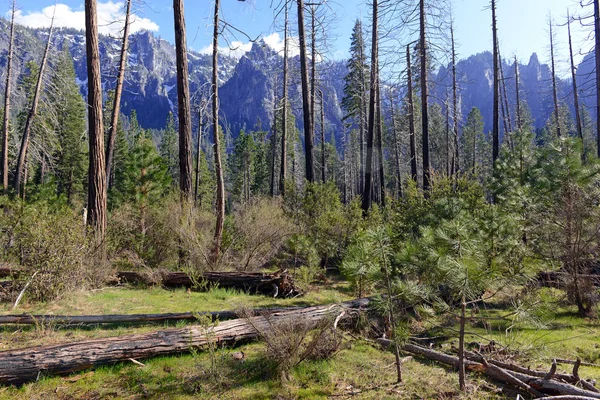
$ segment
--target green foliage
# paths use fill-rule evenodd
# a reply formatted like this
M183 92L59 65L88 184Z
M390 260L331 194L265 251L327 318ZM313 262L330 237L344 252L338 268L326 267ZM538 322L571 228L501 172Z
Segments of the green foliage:
M341 202L341 195L332 181L325 184L320 183L306 184L302 191L286 190L285 205L288 214L298 225L301 231L312 243L320 257L322 265L326 268L340 260L353 235L361 225L361 213L358 199L345 205Z
M16 201L9 201L3 196L0 200L3 211L0 215L0 230L2 234L1 259L19 265L22 271L20 278L21 285L31 282L26 291L27 298L37 301L46 301L53 300L74 289L101 283L106 274L101 269L102 265L94 266L88 264L91 251L83 222L81 216L69 209L54 202L38 201L34 203L26 204Z

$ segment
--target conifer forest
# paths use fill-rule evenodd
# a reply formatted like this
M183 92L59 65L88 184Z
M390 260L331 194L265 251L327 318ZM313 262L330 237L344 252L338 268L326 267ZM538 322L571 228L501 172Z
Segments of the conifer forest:
M316 0L210 0L137 0L65 0L59 1L2 0L0 21L0 174L0 399L600 399L600 226L600 0L559 0L561 15L540 9L528 17L544 25L538 36L506 17L520 12L513 0ZM508 31L524 30L519 41L543 43L527 62L509 46ZM274 33L254 36L237 16L254 17ZM485 21L485 31L465 36L465 16ZM483 52L468 54L478 34L485 38ZM340 51L338 34L350 44ZM357 6L366 11L348 21Z

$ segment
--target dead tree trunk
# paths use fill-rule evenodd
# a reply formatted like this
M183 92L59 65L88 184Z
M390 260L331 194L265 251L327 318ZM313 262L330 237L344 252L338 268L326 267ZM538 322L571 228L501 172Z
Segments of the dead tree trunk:
M454 149L454 153L452 165L452 175L455 175L460 170L459 155L459 130L458 123L459 116L457 91L458 91L457 83L456 60L457 55L456 53L454 35L454 26L452 22L450 27L451 37L452 67L452 81L453 103L453 129Z
M427 191L429 189L431 181L431 166L429 156L429 129L428 106L428 85L427 62L427 48L426 29L425 0L420 0L420 65L421 69L420 73L421 77L421 110L422 130L423 184L423 190Z
M191 112L189 86L186 32L183 0L173 0L176 53L177 74L178 106L179 142L180 189L184 197L188 200L191 198L192 190L192 166L191 145L192 141L191 136Z
M383 134L382 129L383 117L381 112L382 108L381 93L381 87L379 79L379 65L377 60L376 72L377 74L377 99L376 97L377 105L376 107L377 111L377 139L378 159L378 163L380 198L380 205L384 208L386 203L385 194L385 180L384 165L383 142Z
M495 165L499 155L499 79L498 56L498 42L497 35L496 12L496 0L491 0L493 40L493 110L492 155L493 164Z
M238 312L229 310L224 311L200 312L167 313L159 314L134 314L80 315L76 316L58 315L40 315L22 314L4 315L0 316L0 324L29 325L47 324L60 325L77 325L100 324L126 324L141 323L139 324L172 322L185 321L197 321L199 317L210 316L213 321L224 321L238 318ZM259 308L252 310L253 314L258 314L262 315L285 311L289 311L296 308Z
M373 179L372 173L373 167L373 151L374 139L376 132L376 117L377 113L375 109L377 105L376 97L377 91L377 68L378 46L378 0L373 0L372 5L372 33L370 87L369 115L368 118L367 144L366 160L365 171L364 188L362 195L362 207L364 214L371 208Z
M550 45L551 63L552 83L553 95L554 109L556 128L557 137L561 137L561 133L559 113L559 109L557 92L556 75L555 70L554 47L553 22L550 15L549 17L548 23L549 25Z
M286 0L284 3L285 12L284 10L284 46L283 69L283 80L282 117L282 128L281 151L281 161L280 180L279 185L280 193L283 197L285 194L285 182L287 178L287 115L288 93L287 89L288 81L288 7L288 3Z
M271 146L271 150L272 154L270 170L270 196L273 197L275 196L275 171L276 159L277 137L277 127L276 123L277 119L276 116L277 106L278 100L276 91L277 85L275 81L274 90L273 115Z
M408 91L408 109L409 129L410 145L411 167L411 177L416 183L418 180L417 157L416 146L416 138L414 116L413 86L412 81L412 73L411 62L410 45L407 45L406 51L407 63Z
M201 100L198 110L198 133L196 151L196 161L195 176L194 199L194 203L200 207L202 203L202 199L197 196L199 196L200 174L200 165L202 150L202 138L204 130L204 113L206 105L205 100Z
M394 105L394 97L392 92L390 89L390 113L392 125L392 130L394 141L394 149L396 169L397 191L397 195L399 198L402 197L402 182L401 180L402 176L401 172L400 153L400 140L397 133L397 126L396 115Z
M9 154L9 136L11 96L11 82L14 39L15 34L14 24L16 9L16 0L13 0L12 5L10 35L7 60L5 94L3 126L2 137L3 144L1 156L2 158L1 164L2 168L2 182L4 194L8 191L8 172L9 164L8 160Z
M300 52L300 56L302 89L303 109L304 134L305 138L305 148L306 180L311 183L315 181L314 172L314 133L311 116L312 115L309 89L308 68L307 53L306 36L304 22L304 0L297 0L298 25L298 29Z
M221 244L224 226L225 210L225 193L223 171L220 146L219 122L218 73L218 47L219 23L219 12L220 0L215 0L214 17L213 44L212 81L212 109L213 131L215 169L217 185L216 208L217 217L214 237L213 262L217 262L219 258Z
M104 132L102 110L102 91L98 32L97 9L96 0L86 0L85 4L86 22L86 44L88 79L88 105L89 141L88 200L88 225L93 226L98 251L102 258L106 256L104 242L107 220L107 200L106 173L104 153Z
M31 105L25 124L15 174L13 188L14 186L15 195L20 196L21 188L21 183L23 179L23 175L31 131L34 120L37 114L37 110L42 90L44 74L50 49L54 23L54 15L53 13L47 41L44 53L42 59L35 89Z
M122 281L136 284L159 284L166 287L193 287L199 282L218 285L219 287L236 289L249 292L270 295L276 297L293 297L300 293L299 289L296 287L292 277L285 270L269 274L256 272L206 272L202 274L194 279L184 272L169 272L160 276L151 276L136 272L130 271L122 271L117 273L117 277Z
M580 110L579 105L579 98L577 82L576 77L576 69L574 61L572 41L571 30L571 19L569 14L567 10L567 22L569 41L570 65L571 69L574 104L576 119L576 127L579 139L583 141L583 131L582 127ZM584 152L582 152L582 157L584 156Z
M368 303L367 299L325 306L319 306L274 313L268 316L258 316L222 322L213 327L194 326L168 329L147 333L100 339L95 339L56 345L34 347L0 352L0 383L9 384L20 384L34 380L42 373L53 375L64 375L102 365L133 359L137 360L164 355L185 353L193 349L204 348L211 343L234 344L239 341L257 339L259 331L268 331L271 325L280 321L299 320L316 323L326 318L333 318L349 308L365 307Z
M516 95L516 116L517 130L520 131L522 127L521 107L520 104L520 96L519 89L520 91L519 79L519 75L518 62L515 54L514 60L515 76L515 85L516 87L515 91Z
M594 51L595 55L595 65L596 87L596 112L597 154L600 159L600 0L594 0L594 17L595 47Z
M120 54L120 61L117 82L115 90L113 106L111 120L111 124L107 140L108 140L106 152L106 168L107 186L111 179L112 167L114 154L115 140L117 132L120 110L120 106L123 88L125 72L127 63L128 40L130 24L130 16L132 0L127 0L122 43Z
M321 103L320 104L320 109L321 131L321 146L322 152L321 156L322 170L322 181L323 185L326 181L327 175L326 165L325 130L325 116L324 109L325 105L324 100L324 95L322 90L319 90Z

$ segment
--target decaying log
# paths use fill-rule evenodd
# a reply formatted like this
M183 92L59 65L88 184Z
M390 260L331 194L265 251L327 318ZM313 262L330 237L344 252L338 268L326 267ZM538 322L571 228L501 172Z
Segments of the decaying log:
M567 273L559 271L540 271L537 276L537 278L534 282L543 287L550 287L560 289L565 289L565 282L574 278ZM600 274L581 274L577 277L584 281L589 281L593 283L595 287L600 287Z
M237 311L215 311L213 312L194 312L174 313L152 314L128 314L110 315L81 315L77 316L57 315L34 315L22 314L0 315L0 324L34 325L41 324L70 325L101 324L136 323L159 322L197 321L199 317L206 316L210 316L213 321L223 321L238 318ZM253 313L262 315L285 311L289 311L300 308L268 308L251 310Z
M91 368L97 366L132 359L138 360L161 355L184 353L197 348L202 348L210 343L233 344L239 341L257 338L257 329L268 330L271 324L290 319L316 322L325 318L335 318L342 310L366 307L369 302L366 298L354 301L324 306L318 306L279 312L271 314L268 319L264 316L251 317L249 321L245 319L236 319L219 323L213 327L193 326L160 330L148 333L109 338L89 340L55 345L34 347L0 352L0 383L9 384L19 384L36 379L41 375L62 375Z
M195 280L190 277L186 272L166 272L158 276L151 277L138 272L126 271L122 271L117 273L118 278L122 281L132 283L155 284L160 284L166 287L191 287L198 283L210 285L217 285L222 288L232 288L249 292L280 297L292 297L296 296L300 293L293 280L286 270L282 270L271 274L256 272L204 272Z
M545 394L575 396L583 396L589 399L600 399L600 394L593 391L583 389L567 383L559 382L553 379L541 379L522 372L509 371L496 365L492 364L492 360L485 360L481 363L470 360L468 356L465 362L465 368L470 371L478 371L491 378L497 381L509 384L520 389L525 389L537 396ZM402 350L425 358L443 363L457 368L459 361L458 357L450 355L434 350L411 344L405 344L401 346ZM386 347L391 345L392 341L385 339L377 339L377 342ZM547 375L544 371L542 374Z
M568 395L581 396L593 399L600 399L600 393L598 393L587 390L565 383L560 382L553 380L536 379L530 382L531 386L543 392L555 395Z

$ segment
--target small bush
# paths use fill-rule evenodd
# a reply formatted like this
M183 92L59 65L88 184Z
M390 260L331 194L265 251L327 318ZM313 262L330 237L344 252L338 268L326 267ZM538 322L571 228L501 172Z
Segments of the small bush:
M226 261L235 269L246 271L255 270L269 262L282 248L285 242L296 229L291 221L285 214L280 200L269 198L256 198L236 209L233 214L231 231L228 235L231 243Z
M252 319L247 316L247 321L254 326L257 333L265 343L264 357L272 366L273 370L283 382L288 381L291 370L305 360L318 360L327 359L337 352L341 345L342 338L333 327L333 321L326 318L317 322L303 319L286 319L275 322L270 321L269 317L265 317L269 323L266 329L260 328L253 323Z
M29 297L38 301L46 301L54 299L71 290L82 287L101 283L108 275L105 266L94 262L89 243L86 228L80 215L67 207L55 207L43 202L28 204L14 202L3 204L3 216L0 220L0 230L7 234L3 243L3 258L20 266L22 280L31 282L26 292Z

